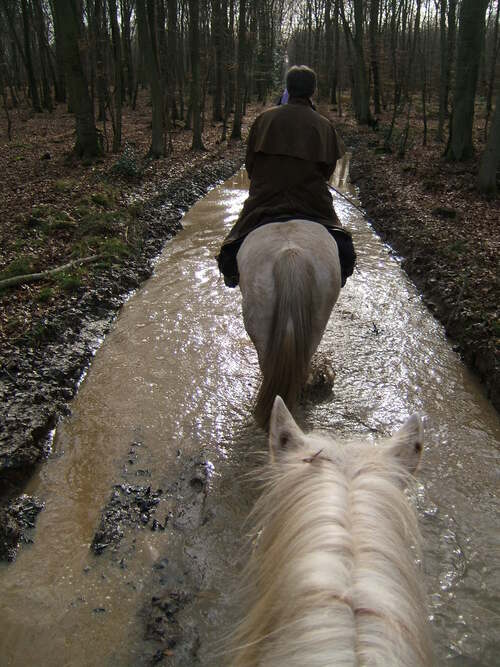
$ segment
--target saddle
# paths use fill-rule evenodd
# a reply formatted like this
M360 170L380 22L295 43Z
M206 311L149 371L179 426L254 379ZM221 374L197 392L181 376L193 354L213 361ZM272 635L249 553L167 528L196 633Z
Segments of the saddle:
M341 286L345 286L348 277L352 275L356 261L356 255L352 239L351 233L343 228L337 228L324 225L327 230L335 240L338 248L341 271ZM236 257L239 249L246 237L246 235L232 242L224 244L216 258L220 272L223 274L225 286L233 288L239 285L239 275ZM298 219L305 219L297 216L289 216L277 219L263 219L258 226L262 226L266 224L278 222L285 222ZM315 220L308 220L311 222L322 223Z

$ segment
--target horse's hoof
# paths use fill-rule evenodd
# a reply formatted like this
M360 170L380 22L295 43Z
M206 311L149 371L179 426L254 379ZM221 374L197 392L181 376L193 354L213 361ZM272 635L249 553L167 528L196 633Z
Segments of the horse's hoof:
M332 392L335 379L335 372L331 365L326 358L317 356L314 360L305 385L304 392L306 398L313 401L320 401L328 399Z

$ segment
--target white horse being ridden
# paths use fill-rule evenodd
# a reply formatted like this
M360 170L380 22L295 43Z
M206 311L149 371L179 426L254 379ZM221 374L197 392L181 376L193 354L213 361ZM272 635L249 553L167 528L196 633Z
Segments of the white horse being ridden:
M263 427L267 426L274 399L277 394L282 396L291 411L294 407L307 377L310 361L321 339L332 309L338 297L341 285L341 272L337 244L326 228L315 222L299 220L282 223L270 223L253 230L245 239L237 255L244 324L257 352L263 377L255 408L256 421Z
M422 667L432 665L424 598L415 563L419 540L417 518L404 493L405 487L418 465L422 448L422 423L416 414L392 437L378 444L358 442L339 443L320 433L303 434L281 399L276 397L270 424L270 461L262 474L264 489L253 513L257 543L246 572L245 604L248 613L235 633L230 663L234 667ZM409 546L417 546L416 554Z

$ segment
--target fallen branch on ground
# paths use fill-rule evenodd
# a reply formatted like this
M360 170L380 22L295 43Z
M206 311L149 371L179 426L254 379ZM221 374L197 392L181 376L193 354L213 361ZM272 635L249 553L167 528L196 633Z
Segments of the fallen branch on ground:
M43 280L55 274L72 268L79 265L91 263L102 259L112 257L110 254L99 254L73 260L68 263L52 269L37 273L13 276L2 280L0 280L0 288L15 286L21 283L29 283Z

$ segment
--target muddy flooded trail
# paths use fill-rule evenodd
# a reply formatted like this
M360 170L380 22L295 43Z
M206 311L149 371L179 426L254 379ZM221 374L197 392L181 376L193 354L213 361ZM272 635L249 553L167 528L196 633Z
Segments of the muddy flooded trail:
M22 549L14 563L0 566L1 615L0 652L2 665L60 666L223 665L221 643L235 616L232 592L244 557L243 523L254 497L244 473L252 470L266 442L250 418L251 402L259 381L258 359L241 323L239 291L224 288L213 257L248 193L242 171L198 202L183 218L183 229L168 245L156 264L154 276L128 301L97 354L72 406L72 414L57 426L51 457L26 489L46 503L33 535L34 543ZM500 422L476 381L466 370L394 258L380 242L359 212L338 196L336 206L342 221L353 229L360 263L335 307L319 352L331 359L336 375L333 393L322 401L305 403L306 424L346 434L385 434L397 428L408 414L419 410L426 418L426 445L417 502L424 538L425 567L438 664L495 665L500 651L498 538L500 526L497 497L499 460Z

